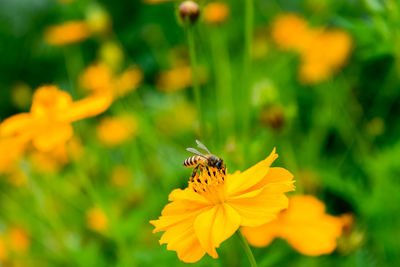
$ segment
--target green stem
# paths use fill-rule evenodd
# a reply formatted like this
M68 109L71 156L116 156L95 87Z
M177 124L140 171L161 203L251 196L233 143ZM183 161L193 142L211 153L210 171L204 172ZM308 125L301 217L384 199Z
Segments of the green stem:
M249 133L250 119L250 101L252 81L251 80L251 62L253 43L254 14L254 5L253 0L245 0L245 43L243 59L243 78L242 97L241 101L242 111L242 138L243 142L244 153L247 154L248 148Z
M240 241L241 244L245 252L245 253L249 260L251 267L257 267L257 264L252 252L247 242L244 237L240 231L241 230L237 230L236 233L237 236Z
M205 129L204 126L204 119L202 109L201 96L199 83L198 76L198 67L196 54L193 25L192 24L191 26L189 21L186 22L187 28L187 34L189 50L191 67L191 70L193 86L195 101L198 114L199 122L199 133L201 138L204 138L203 134L202 134Z

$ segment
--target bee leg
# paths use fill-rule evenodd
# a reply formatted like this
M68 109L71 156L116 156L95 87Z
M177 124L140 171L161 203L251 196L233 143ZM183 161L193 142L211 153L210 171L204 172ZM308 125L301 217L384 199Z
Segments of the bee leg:
M199 165L197 165L193 170L191 177L194 178L196 174L199 167Z

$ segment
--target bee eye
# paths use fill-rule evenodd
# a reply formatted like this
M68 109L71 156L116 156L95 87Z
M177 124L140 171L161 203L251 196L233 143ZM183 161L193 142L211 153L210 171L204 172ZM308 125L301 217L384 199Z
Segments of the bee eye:
M221 168L222 166L222 162L223 161L219 160L216 165L218 167L216 168Z

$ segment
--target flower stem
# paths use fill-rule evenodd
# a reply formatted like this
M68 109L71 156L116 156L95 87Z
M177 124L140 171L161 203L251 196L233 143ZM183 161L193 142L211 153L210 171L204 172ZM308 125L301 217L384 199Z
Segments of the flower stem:
M251 78L252 68L251 59L252 55L253 43L254 13L254 4L253 0L245 0L245 18L244 41L243 68L243 81L241 90L242 104L243 109L242 112L242 137L244 150L243 153L247 154L249 136L251 109L250 102L252 82Z
M240 231L241 230L237 230L236 233L237 236L240 241L241 244L245 252L245 253L249 260L251 267L257 267L257 264L252 252L247 242L244 237Z
M200 89L198 77L198 67L196 53L194 37L194 31L193 26L192 24L191 26L189 21L187 21L186 24L188 42L191 68L192 79L193 85L194 95L199 121L199 133L202 138L205 138L202 134L205 128L204 127L204 119L202 111L202 107Z

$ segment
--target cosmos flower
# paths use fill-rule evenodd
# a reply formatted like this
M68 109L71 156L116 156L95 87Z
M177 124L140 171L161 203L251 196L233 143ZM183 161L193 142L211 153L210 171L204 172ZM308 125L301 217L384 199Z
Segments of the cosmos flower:
M97 128L97 135L100 141L105 145L111 147L117 146L127 141L136 135L138 131L138 124L136 119L133 115L125 114L118 117L107 117L102 119L99 124Z
M251 245L261 247L266 246L277 237L283 238L296 250L303 254L311 256L317 256L323 254L329 254L336 248L337 242L337 238L341 235L343 226L343 220L339 217L332 216L325 213L325 207L324 203L312 196L308 195L298 195L290 198L288 209L282 212L277 219L263 225L256 227L244 227L241 231Z
M143 74L141 70L136 66L132 66L128 68L123 72L119 75L114 75L111 68L107 64L101 63L94 63L87 68L80 76L80 83L83 88L90 92L95 93L104 93L111 94L114 98L121 97L125 95L138 87L143 78Z
M304 84L315 84L323 81L329 78L341 67L345 64L350 54L352 46L352 38L346 31L339 29L328 29L320 27L311 28L305 20L295 14L284 14L277 17L272 25L271 34L274 41L281 49L295 51L300 55L300 60L299 79Z
M222 2L211 2L204 7L203 13L203 17L206 22L210 24L219 24L225 21L226 21L229 16L230 11L229 7L226 3Z
M62 24L61 25L51 26L47 28L44 34L44 39L48 44L56 46L60 46L80 42L86 39L90 36L90 31L87 25L84 21L70 21Z
M69 94L65 91L59 90L57 86L51 85L46 85L37 89L33 97L33 102L29 113L21 113L13 116L7 119L0 124L0 137L5 138L11 138L20 140L31 141L33 145L37 150L45 152L50 151L59 146L64 144L73 137L73 130L71 123L85 118L97 115L103 112L110 106L112 97L108 94L96 94L81 100L74 102Z
M272 37L275 42L281 49L286 50L290 50L301 51L303 47L308 45L310 41L310 30L307 21L300 17L295 14L287 13L289 14L283 14L277 17L274 21L272 25L271 32Z
M158 220L149 221L155 226L154 232L165 231L160 240L160 244L167 244L167 249L176 251L180 260L187 262L195 262L201 259L206 253L215 258L219 257L216 250L222 242L231 236L241 226L259 226L274 219L280 210L287 208L288 200L284 193L294 190L293 174L283 168L269 166L278 156L274 151L265 159L243 172L238 171L232 174L227 174L224 168L220 170L212 167L196 175L189 183L188 187L183 190L179 189L173 190L169 196L170 203L165 206Z
M86 221L87 225L90 229L101 233L106 231L108 227L108 219L104 211L97 207L96 207L89 209L86 213Z
M0 135L0 175L5 173L9 173L14 171L16 167L17 162L22 155L25 149L27 142L28 141L26 137L5 137ZM1 124L0 125L0 134L1 132Z
M9 245L12 250L19 253L23 253L27 251L30 247L31 240L29 235L26 231L25 229L18 227L13 227L9 229L8 235Z

